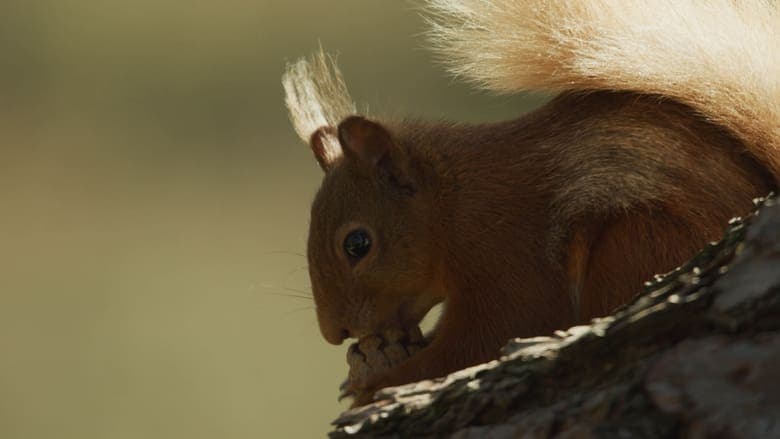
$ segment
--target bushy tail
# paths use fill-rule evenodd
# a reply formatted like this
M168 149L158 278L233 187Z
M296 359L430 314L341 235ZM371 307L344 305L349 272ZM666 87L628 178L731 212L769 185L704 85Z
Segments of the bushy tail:
M490 89L506 92L525 90L623 90L664 95L689 105L714 122L731 130L780 181L780 13L774 0L427 0L434 44L453 72Z

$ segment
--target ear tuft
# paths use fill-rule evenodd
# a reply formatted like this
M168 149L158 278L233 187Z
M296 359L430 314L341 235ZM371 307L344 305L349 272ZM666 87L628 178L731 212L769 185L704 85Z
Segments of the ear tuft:
M327 171L343 153L337 139L334 127L344 118L356 112L355 105L348 93L344 80L333 58L321 49L308 59L302 59L287 66L282 81L285 92L285 100L293 126L301 139L309 142L317 160L322 168Z
M359 116L350 116L340 123L338 129L338 139L344 151L344 154L355 158L371 166L376 166L386 157L392 148L393 142L390 134L382 125Z

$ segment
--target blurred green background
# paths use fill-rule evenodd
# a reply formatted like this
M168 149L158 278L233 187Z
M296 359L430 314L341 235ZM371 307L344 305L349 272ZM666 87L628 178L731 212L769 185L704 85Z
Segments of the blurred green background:
M332 2L277 1L69 0L1 0L0 5L0 438L212 438L321 437L345 405L336 403L337 387L346 373L345 348L327 345L318 333L311 300L296 298L309 290L304 253L310 202L322 176L308 149L295 136L286 118L280 79L285 63L313 51L319 43L336 52L356 101L373 113L471 120L492 120L516 115L530 104L522 99L485 96L451 80L424 49L424 24L410 3L355 0Z

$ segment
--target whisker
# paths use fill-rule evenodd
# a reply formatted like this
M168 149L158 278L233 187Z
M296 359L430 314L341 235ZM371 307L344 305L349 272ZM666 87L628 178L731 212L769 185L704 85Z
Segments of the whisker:
M283 290L288 291L295 294L288 294L279 292L269 291L264 292L270 294L288 297L291 297L304 299L311 300L313 299L311 291L302 290L289 287L260 284L256 287L275 290Z
M279 287L281 288L287 291L288 291L305 295L310 296L312 295L311 291L304 290L287 287Z
M306 306L308 307L302 307L291 310L285 313L283 314L285 315L289 315L298 312L306 310L312 310L315 308L311 306Z
M255 286L257 287L269 289L282 289L288 291L304 294L309 295L311 295L311 291L297 289L285 286L266 284L256 284Z
M297 256L305 258L306 257L304 254L296 252L291 251L279 250L274 250L270 251L267 251L263 253L266 254L284 254Z
M287 278L288 277L293 274L300 271L308 269L308 265L306 265L301 267L300 267L292 269L292 270L286 273Z
M312 300L313 298L308 296L304 296L291 294L279 293L271 292L267 292L267 294L275 295L284 297L288 297L293 298L305 300Z

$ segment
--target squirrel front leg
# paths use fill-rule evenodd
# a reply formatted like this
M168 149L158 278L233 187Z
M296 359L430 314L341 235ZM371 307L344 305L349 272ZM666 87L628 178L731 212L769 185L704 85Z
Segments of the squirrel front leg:
M456 297L450 296L445 303L445 309L430 344L400 364L376 375L357 385L353 384L349 390L354 397L353 407L370 403L378 389L444 376L451 372L498 358L502 347L513 337L525 337L550 333L572 320L571 306L564 293L554 293L560 289L557 283L549 281L551 277L538 273L511 289L504 285L504 289L486 279L472 284L484 286L476 290L460 291ZM494 295L500 292L509 296L504 300Z

